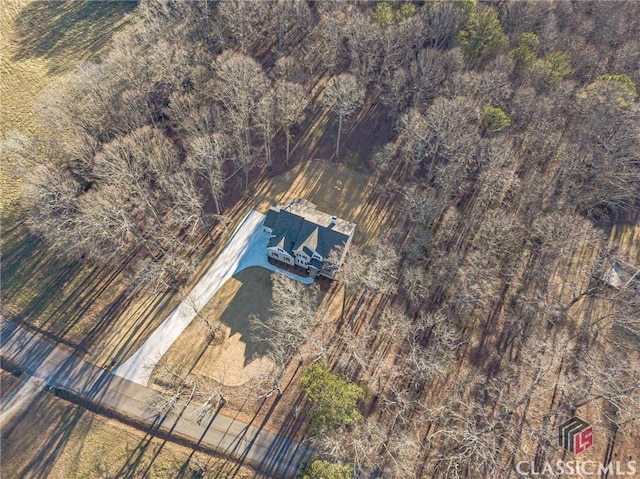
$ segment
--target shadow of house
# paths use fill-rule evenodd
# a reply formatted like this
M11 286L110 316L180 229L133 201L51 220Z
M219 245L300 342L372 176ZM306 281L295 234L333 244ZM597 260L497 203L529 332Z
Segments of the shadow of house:
M255 316L262 321L268 320L271 315L272 289L271 275L275 273L256 267L251 267L240 271L233 277L242 284L232 300L220 317L220 321L231 329L230 336L240 334L242 342L246 344L244 363L244 367L253 360L266 354L269 346L257 329L253 327L252 317Z
M230 328L229 337L239 334L241 340L245 345L245 354L243 366L247 366L250 362L267 354L270 346L261 332L261 328L253 327L257 320L262 323L267 322L274 316L271 309L273 297L272 291L273 287L272 278L274 274L279 274L257 266L244 269L234 275L234 278L242 284L218 320ZM327 288L316 296L316 308L320 305Z

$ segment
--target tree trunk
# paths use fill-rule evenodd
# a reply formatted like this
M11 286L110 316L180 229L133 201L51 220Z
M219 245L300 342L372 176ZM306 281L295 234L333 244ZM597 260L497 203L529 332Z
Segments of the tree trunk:
M285 162L287 165L289 161L290 151L290 138L289 127L286 127L285 129L286 143L286 157Z
M208 237L211 243L213 244L215 243L212 232L213 231L213 227L206 218L202 211L200 217L200 219L207 232Z
M251 143L251 138L249 125L249 121L247 120L245 123L244 129L245 131L245 138L248 150L251 151L252 146Z
M337 138L336 147L336 158L339 158L339 152L341 133L342 127L342 123L343 119L342 115L339 115L339 121Z
M264 134L264 139L266 154L267 165L271 167L271 153L270 134L270 130L266 130Z
M218 191L216 190L214 181L212 176L210 176L210 188L216 209L216 214L221 214L221 211L219 197Z

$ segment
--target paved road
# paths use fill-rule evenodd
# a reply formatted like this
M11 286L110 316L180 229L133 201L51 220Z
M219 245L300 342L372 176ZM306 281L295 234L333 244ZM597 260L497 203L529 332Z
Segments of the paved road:
M276 268L267 261L266 249L270 236L261 229L266 216L252 209L244 218L217 259L185 299L163 322L135 353L113 371L117 375L142 385L147 385L154 366L194 318L198 312L204 307L224 283L239 271L251 266L260 266L274 271L278 271L306 284L313 282L312 278L304 278Z
M198 425L188 419L193 416L193 411L188 408L179 416L173 414L166 417L161 421L147 410L146 402L155 392L139 384L115 375L81 359L67 351L59 348L37 335L23 329L16 324L0 317L0 351L3 356L20 365L32 376L48 385L70 390L100 405L148 422L157 423L165 430L173 431L216 448L222 453L238 458L264 471L271 471L274 477L294 476L301 461L307 455L308 449L296 442L218 413L211 421ZM14 395L21 395L19 389Z

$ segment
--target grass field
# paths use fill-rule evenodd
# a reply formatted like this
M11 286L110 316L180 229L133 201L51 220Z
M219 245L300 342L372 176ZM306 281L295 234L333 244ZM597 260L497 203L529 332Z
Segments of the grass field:
M31 135L38 133L37 119L33 109L37 104L38 96L48 87L63 87L78 61L94 59L107 47L112 36L125 23L125 14L135 8L137 2L125 1L112 2L3 0L0 5L0 96L2 103L0 110L0 141L10 130L18 130ZM4 167L0 179L2 191L0 198L0 212L14 204L19 195L20 183L10 178Z
M8 423L2 425L2 459L1 476L7 479L18 478L22 479L37 478L58 479L103 478L194 478L199 470L198 463L207 467L211 474L225 467L225 462L186 447L170 443L118 422L92 413L47 393L40 393L23 413L15 416ZM257 477L253 471L242 467L234 477L240 478ZM10 385L19 379L3 373L2 379Z

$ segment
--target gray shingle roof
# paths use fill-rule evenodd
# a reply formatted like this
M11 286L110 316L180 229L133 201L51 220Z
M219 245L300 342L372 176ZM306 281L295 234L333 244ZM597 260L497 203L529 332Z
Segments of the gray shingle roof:
M316 259L312 259L309 264L319 270L322 269L322 263L321 261Z
M269 243L268 247L279 246L293 256L295 250L302 249L310 256L312 252L307 250L314 250L326 259L330 251L340 246L344 246L349 239L349 235L334 230L331 225L325 226L317 224L289 211L270 209L266 216L264 225L271 228L274 236Z
M275 223L278 216L278 211L272 210L274 209L269 209L265 218L264 222L264 226L273 229L273 227Z

